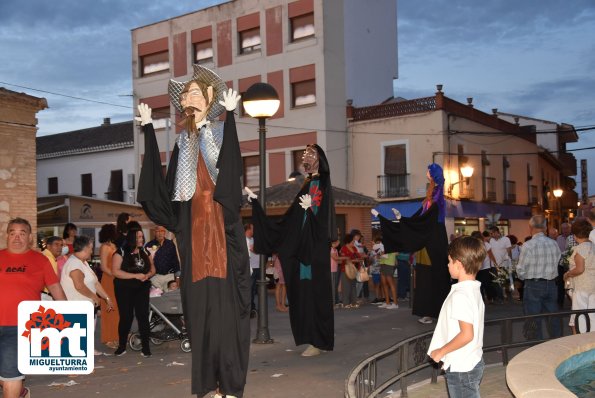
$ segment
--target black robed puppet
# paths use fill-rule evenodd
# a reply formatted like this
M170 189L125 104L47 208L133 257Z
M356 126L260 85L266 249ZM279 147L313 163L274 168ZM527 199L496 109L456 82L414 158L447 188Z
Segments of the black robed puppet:
M421 316L420 323L432 323L431 318L437 318L443 302L450 290L450 277L448 269L448 241L445 226L444 176L442 168L434 163L428 166L427 176L429 181L429 187L421 208L412 217L400 217L398 222L391 221L379 214L375 209L371 213L379 218L386 252L417 252L415 288L412 314Z
M249 311L250 307L250 284L248 252L240 216L242 161L233 113L239 98L214 72L195 64L192 80L185 82L170 81L168 89L172 105L185 116L185 129L177 139L165 180L162 175L160 155L151 119L151 111L146 104L139 104L140 119L145 135L145 152L139 181L138 200L151 220L176 234L182 268L181 289L186 328L189 333L192 350L192 393L201 397L207 393L216 390L216 397L242 397L246 379L250 339ZM215 120L226 109L227 113L225 123Z
M254 240L255 252L263 254L278 253L284 275L289 303L289 312L292 331L296 345L309 344L308 348L301 354L305 356L319 355L321 350L328 351L334 348L334 323L330 266L330 245L336 238L335 212L330 175L330 169L324 151L316 144L306 146L303 157L303 167L308 174L298 194L289 208L280 221L274 222L268 219L252 191L246 188L253 208Z

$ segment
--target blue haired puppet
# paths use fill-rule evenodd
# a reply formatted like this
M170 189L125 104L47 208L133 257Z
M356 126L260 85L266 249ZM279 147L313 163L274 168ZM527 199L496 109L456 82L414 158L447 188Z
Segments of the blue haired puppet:
M442 167L435 163L433 163L428 166L427 176L430 183L426 195L426 197L423 202L423 210L422 214L426 212L430 208L433 203L436 203L438 207L438 222L443 223L445 222L445 210L444 187L444 183L445 181Z
M423 323L431 323L433 318L437 318L443 302L450 290L450 276L448 270L448 243L445 226L444 174L441 165L435 163L428 165L427 174L429 185L425 198L420 209L410 217L402 217L397 224L379 214L379 218L386 252L416 252L416 281L412 313L421 317L419 321Z

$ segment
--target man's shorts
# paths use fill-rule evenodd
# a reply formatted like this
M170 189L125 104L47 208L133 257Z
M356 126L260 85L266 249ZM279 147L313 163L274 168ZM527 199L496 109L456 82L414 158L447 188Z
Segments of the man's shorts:
M381 269L381 274L387 276L393 276L395 270L395 266L383 264L380 265Z
M24 379L24 377L18 370L18 326L0 326L0 380L5 381L11 381Z

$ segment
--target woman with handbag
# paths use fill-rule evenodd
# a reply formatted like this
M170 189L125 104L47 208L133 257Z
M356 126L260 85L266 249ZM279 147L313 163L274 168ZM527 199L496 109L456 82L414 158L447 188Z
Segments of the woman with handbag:
M340 251L340 256L348 258L341 263L341 285L342 289L341 293L342 299L342 305L346 308L358 308L359 306L356 301L356 278L357 270L363 261L360 254L355 245L354 237L350 234L346 234L344 240L344 244Z

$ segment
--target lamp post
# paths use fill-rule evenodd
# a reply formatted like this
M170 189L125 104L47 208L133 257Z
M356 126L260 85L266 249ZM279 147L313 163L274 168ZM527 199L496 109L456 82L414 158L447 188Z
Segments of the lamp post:
M263 209L266 215L266 119L274 115L278 109L280 102L277 92L271 85L264 83L256 83L249 87L243 97L243 103L245 111L252 117L258 119L259 123L258 131L259 133L259 148L260 164L259 168L260 176L260 184L259 194ZM257 282L258 288L258 324L256 338L252 341L255 343L265 344L272 343L268 327L268 314L267 295L266 268L267 256L261 253L259 268L260 272L260 276Z
M552 191L555 198L556 197L557 202L558 206L557 212L558 210L558 224L557 229L561 225L562 219L562 212L561 203L560 199L563 194L563 190L561 188L557 188Z
M474 168L471 165L467 164L462 164L460 168L460 172L463 177L466 184L469 184L469 181L472 176L474 172ZM450 184L449 189L448 195L452 197L452 191L454 186L458 184L464 180L460 180L452 184ZM461 196L460 193L459 196Z

